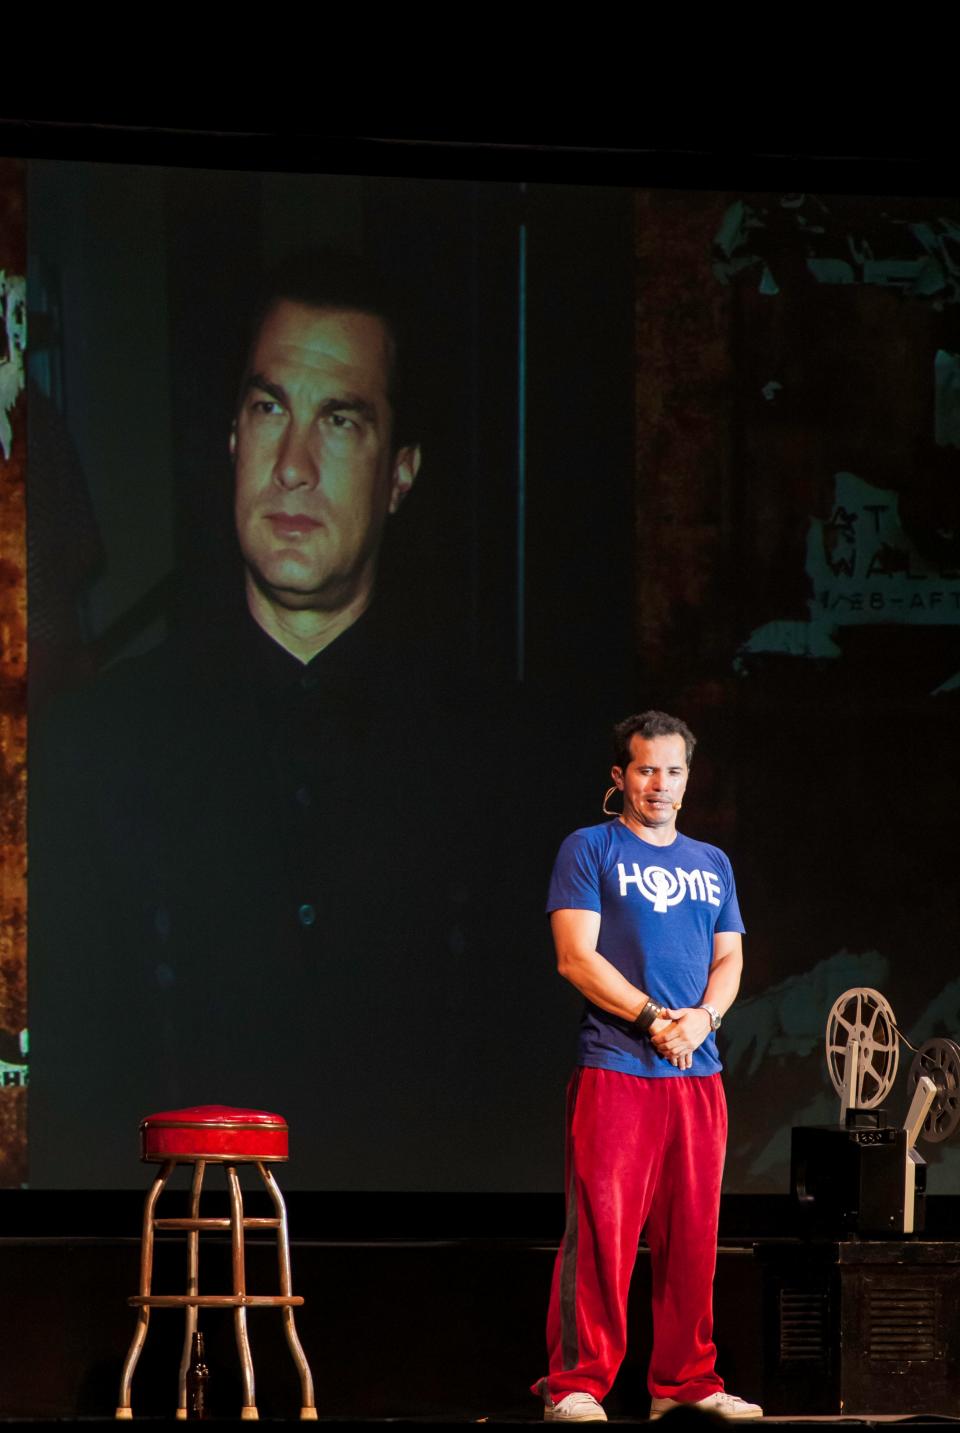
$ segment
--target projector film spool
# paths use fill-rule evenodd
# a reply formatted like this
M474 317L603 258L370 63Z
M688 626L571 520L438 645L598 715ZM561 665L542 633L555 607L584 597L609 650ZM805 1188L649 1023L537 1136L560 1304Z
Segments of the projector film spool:
M883 995L871 988L857 987L844 992L835 1002L827 1021L825 1042L828 1071L836 1093L842 1097L849 1049L854 1041L858 1047L857 1075L854 1104L858 1108L873 1108L883 1101L893 1087L899 1063L899 1044L893 1011Z
M915 1088L921 1075L927 1074L937 1086L937 1095L921 1129L920 1137L931 1143L939 1143L950 1137L960 1124L960 1046L954 1041L944 1038L933 1038L924 1043L914 1057L909 1073L911 1089Z

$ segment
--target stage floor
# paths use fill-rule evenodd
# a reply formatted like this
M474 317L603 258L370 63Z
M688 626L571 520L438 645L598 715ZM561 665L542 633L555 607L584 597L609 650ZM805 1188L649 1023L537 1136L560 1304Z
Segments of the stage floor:
M372 1429L396 1426L408 1429L461 1429L478 1426L528 1428L545 1426L542 1419L535 1414L529 1419L468 1415L446 1415L415 1417L355 1418L326 1418L321 1414L317 1423L330 1433L354 1433L365 1427ZM769 1417L752 1424L731 1426L776 1426L790 1429L844 1427L868 1428L902 1424L917 1427L940 1427L960 1424L960 1418L948 1415L877 1414L868 1416L818 1417ZM32 1433L73 1426L87 1430L117 1429L114 1418L45 1419L0 1419L0 1428L13 1433L20 1429ZM688 1416L671 1419L666 1425L668 1430L684 1428L688 1430L696 1422L707 1428L723 1426L720 1420L701 1415L695 1420ZM182 1430L183 1423L172 1418L145 1417L133 1421L159 1432ZM645 1418L615 1417L608 1420L614 1426L654 1426ZM222 1429L248 1429L250 1424L239 1419L208 1419ZM262 1424L290 1426L299 1425L299 1419L259 1419Z
M545 1372L544 1315L557 1241L524 1206L504 1205L496 1228L479 1237L464 1232L464 1211L392 1202L391 1220L410 1225L414 1218L447 1237L360 1237L331 1221L340 1237L293 1239L293 1280L306 1305L297 1311L297 1327L312 1367L320 1419L327 1429L387 1425L460 1428L477 1423L531 1427L543 1422L529 1385ZM850 1247L772 1236L769 1220L761 1237L740 1229L720 1247L715 1288L715 1329L719 1369L730 1389L771 1409L767 1423L801 1426L959 1423L958 1368L960 1357L960 1240L852 1241ZM113 1424L121 1367L135 1324L127 1299L137 1289L139 1197L132 1195L116 1210L106 1201L98 1216L124 1232L78 1233L41 1208L31 1229L7 1228L0 1240L0 1424L3 1428ZM135 1420L173 1429L183 1321L174 1311L156 1310L132 1387ZM611 1423L644 1423L650 1331L650 1273L647 1252L641 1248L631 1289L628 1355L605 1404ZM298 1422L298 1380L274 1310L251 1310L250 1325L261 1422ZM242 1400L232 1318L213 1309L202 1317L211 1372L211 1421L233 1425ZM183 1287L182 1238L157 1238L156 1293ZM247 1266L250 1292L269 1292L277 1280L273 1245L250 1239ZM227 1287L230 1245L213 1238L200 1263L203 1289ZM326 1209L299 1210L300 1228L321 1225ZM351 1217L369 1224L361 1202ZM87 1209L78 1227L91 1228ZM524 1231L506 1238L501 1228Z

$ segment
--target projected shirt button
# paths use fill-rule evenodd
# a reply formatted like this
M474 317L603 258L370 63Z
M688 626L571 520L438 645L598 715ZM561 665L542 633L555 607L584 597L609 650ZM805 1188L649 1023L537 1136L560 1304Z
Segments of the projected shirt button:
M308 668L301 675L300 682L302 689L306 691L312 691L316 689L319 684L320 679L319 674Z
M315 924L317 915L314 905L309 903L305 903L300 905L298 912L298 917L300 924L304 927L311 927Z
M301 786L296 789L294 794L296 802L303 808L307 808L312 804L313 800L312 794L307 786Z

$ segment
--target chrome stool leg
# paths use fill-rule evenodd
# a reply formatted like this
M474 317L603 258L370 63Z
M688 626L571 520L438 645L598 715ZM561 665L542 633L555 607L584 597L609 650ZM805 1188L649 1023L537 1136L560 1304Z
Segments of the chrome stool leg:
M292 1284L287 1215L285 1201L271 1171L258 1160L257 1167L274 1205L279 1222L277 1232L280 1289L282 1295L292 1295ZM315 1420L317 1416L312 1375L296 1330L293 1307L287 1306L282 1311L284 1330L288 1345L298 1371L301 1387L301 1420Z
M244 1241L244 1219L241 1188L234 1164L226 1164L225 1171L229 1187L231 1212L230 1218L233 1276L233 1294L239 1299L246 1299ZM235 1335L241 1366L244 1403L241 1412L241 1420L257 1420L259 1416L256 1405L254 1372L246 1319L247 1309L241 1302L234 1308Z
M188 1304L185 1310L185 1334L178 1380L178 1401L176 1418L184 1421L187 1417L187 1404L186 1381L191 1359L192 1337L197 1328L198 1310L196 1304ZM192 1228L187 1231L187 1295L196 1296L199 1290L198 1271L199 1247L199 1228ZM206 1164L203 1159L198 1159L195 1165L191 1187L190 1216L191 1221L199 1221L200 1196Z
M157 1201L176 1164L176 1160L170 1159L165 1162L153 1182L145 1200L142 1229L139 1292L141 1296L149 1296L151 1291L154 1235L154 1212ZM151 1311L149 1305L142 1305L139 1309L135 1331L123 1366L118 1405L115 1412L115 1419L132 1419L131 1392L132 1380L146 1337Z

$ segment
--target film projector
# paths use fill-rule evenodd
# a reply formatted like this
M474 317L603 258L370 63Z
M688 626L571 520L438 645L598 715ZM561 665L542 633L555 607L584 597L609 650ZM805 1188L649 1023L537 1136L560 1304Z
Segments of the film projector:
M960 1123L960 1045L944 1037L927 1040L915 1053L909 1072L908 1105L904 1119L898 1124L883 1105L893 1091L900 1061L901 1034L888 1001L875 989L856 987L841 994L830 1011L824 1036L828 1074L841 1103L838 1126L796 1127L792 1130L791 1187L794 1203L805 1228L820 1233L850 1233L867 1236L912 1234L924 1230L926 1164L916 1148L919 1139L935 1144L948 1138Z

